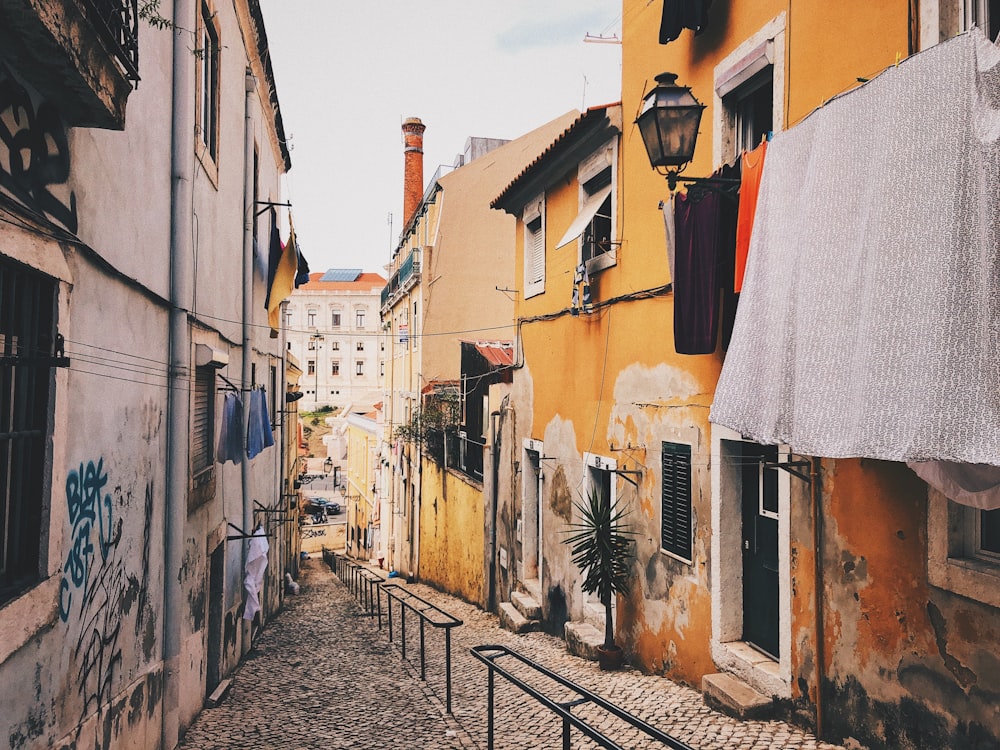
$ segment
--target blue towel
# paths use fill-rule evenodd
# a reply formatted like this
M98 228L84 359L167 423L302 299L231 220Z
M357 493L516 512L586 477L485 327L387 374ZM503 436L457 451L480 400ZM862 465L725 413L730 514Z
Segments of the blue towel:
M247 433L247 456L251 459L260 453L264 448L272 446L274 442L269 420L265 392L261 389L255 389L250 393L248 428Z
M227 392L224 398L223 411L216 460L224 464L227 460L237 464L242 463L244 438L244 428L243 421L244 415L242 399L234 392Z

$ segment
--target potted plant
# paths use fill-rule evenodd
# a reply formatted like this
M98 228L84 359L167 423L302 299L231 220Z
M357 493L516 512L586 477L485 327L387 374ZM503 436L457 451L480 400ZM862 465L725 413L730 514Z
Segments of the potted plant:
M619 669L622 661L622 648L615 643L612 612L613 598L616 593L628 594L630 586L630 566L632 558L632 532L622 527L621 521L627 513L617 503L613 504L595 488L590 488L584 502L574 503L581 515L581 521L570 525L565 543L571 545L572 560L581 570L584 576L582 587L584 592L597 595L605 611L605 637L603 646L598 649L599 662L603 670Z

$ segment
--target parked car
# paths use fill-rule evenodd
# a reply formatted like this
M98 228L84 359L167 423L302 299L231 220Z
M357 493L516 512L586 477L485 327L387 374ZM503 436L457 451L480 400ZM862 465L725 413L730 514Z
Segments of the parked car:
M328 516L339 514L343 511L339 502L320 497L308 497L305 502L304 511L313 517L314 522L324 522Z

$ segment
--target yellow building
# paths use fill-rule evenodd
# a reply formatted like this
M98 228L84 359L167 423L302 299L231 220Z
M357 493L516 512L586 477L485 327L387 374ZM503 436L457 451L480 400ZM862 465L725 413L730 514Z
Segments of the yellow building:
M346 475L341 486L347 521L346 541L348 554L363 560L378 564L385 554L381 537L382 527L383 498L379 490L381 483L380 459L381 427L376 409L363 413L351 413L346 416L347 458Z
M999 603L985 580L997 574L1000 511L964 509L918 479L900 460L861 451L838 459L818 457L775 439L762 445L709 418L727 352L768 343L733 321L737 302L746 309L752 290L735 298L738 177L725 169L766 140L825 118L821 108L897 65L905 78L907 58L977 24L996 36L1000 13L996 4L959 1L832 4L773 2L655 3L627 0L622 5L623 74L622 105L590 109L543 149L529 168L498 193L492 204L516 218L517 359L504 439L509 477L499 479L496 556L511 562L496 572L502 598L524 590L538 595L543 627L583 649L601 618L594 601L585 595L563 539L577 512L573 503L593 488L625 507L636 540L631 593L617 598L615 637L635 666L702 688L713 706L732 698L734 684L755 690L760 705L810 725L825 739L855 738L869 746L950 747L996 744L1000 718L983 696L998 688L990 656L1000 636ZM696 148L677 184L678 197L654 169L635 119L665 70L704 104ZM712 231L721 237L709 263L684 243ZM858 140L869 139L880 108L876 103L857 120ZM683 211L717 202L716 218L697 227ZM682 178L714 175L737 182L707 190ZM892 195L899 205L912 205L929 181ZM856 147L849 138L829 145L849 161ZM962 194L942 171L942 195Z
M477 550L474 566L460 575L468 583L458 593L479 602L482 592L484 529L476 517L425 526L424 478L434 475L425 462L442 464L443 458L428 457L421 420L428 416L423 396L460 379L460 340L481 335L509 338L513 336L512 219L489 209L491 197L573 118L569 113L511 142L471 137L454 168L440 168L421 194L423 125L416 117L405 120L404 226L390 266L390 278L382 294L381 314L386 337L384 485L389 499L388 523L383 525L388 567L406 576L424 578L421 563L424 534L436 535L433 529L462 529L460 537L468 548ZM483 477L459 470L460 481L466 483L482 507ZM452 455L456 460L465 448L482 451L483 445L456 445ZM448 549L444 539L431 539L431 550ZM452 440L458 439L457 422L447 424ZM446 566L439 560L430 562L430 570L443 570Z

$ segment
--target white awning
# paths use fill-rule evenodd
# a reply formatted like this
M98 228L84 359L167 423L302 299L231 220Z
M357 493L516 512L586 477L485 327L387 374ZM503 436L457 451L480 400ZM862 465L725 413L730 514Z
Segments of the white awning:
M578 238L589 224L612 191L612 186L608 185L588 198L577 217L571 224L557 245L556 250Z

